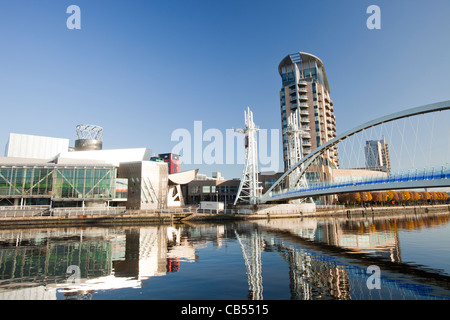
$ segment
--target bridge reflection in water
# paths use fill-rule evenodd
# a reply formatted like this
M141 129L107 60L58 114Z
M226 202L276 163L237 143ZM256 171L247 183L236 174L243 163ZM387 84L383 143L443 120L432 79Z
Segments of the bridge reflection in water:
M126 299L172 299L413 299L450 299L450 268L430 265L424 266L402 261L402 245L399 234L411 230L428 229L434 226L448 227L448 214L399 216L386 218L342 219L288 219L266 220L253 223L158 226L107 228L29 229L0 231L0 299L91 299L107 297ZM381 290L367 288L367 268L370 264L381 268ZM68 281L67 266L79 266L81 277L79 283Z
M390 220L378 219L343 220L336 224L338 219L318 221L314 219L302 219L297 224L278 220L258 223L261 230L265 230L271 239L274 250L278 251L289 265L289 271L291 298L305 300L322 298L345 299L407 299L450 299L450 274L430 268L402 263L398 230L414 230L448 223L448 215L430 217L425 215L406 218L393 216ZM381 286L383 290L369 290L367 286L369 275L366 268L376 264L381 270Z

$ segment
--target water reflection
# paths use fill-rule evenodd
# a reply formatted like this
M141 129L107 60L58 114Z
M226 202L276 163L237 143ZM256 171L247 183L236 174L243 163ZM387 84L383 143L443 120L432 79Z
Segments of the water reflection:
M0 231L0 299L85 299L102 298L106 293L118 296L129 294L128 289L139 289L145 299L182 299L183 286L189 287L189 299L209 299L224 298L221 294L196 287L198 282L223 281L215 290L226 289L228 299L429 299L450 299L449 271L402 262L402 251L405 247L398 234L441 226L448 228L448 214L355 219L282 219L230 224L173 225L103 228L23 229ZM371 290L367 286L369 265L378 265L381 270L381 290ZM158 295L150 290L148 279L154 279L152 290L157 287L178 288L165 296L159 290ZM70 265L78 268L80 277L67 272ZM167 275L179 274L176 279ZM219 270L211 273L206 270Z
M191 228L189 234L182 235L183 227L159 226L132 228L108 228L100 229L92 228L52 229L0 231L0 299L56 299L56 291L64 293L64 298L92 298L93 291L127 288L140 288L143 281L151 277L165 276L168 272L179 272L181 262L195 262L197 258L196 250L214 237L213 241L220 244L224 226L219 226L204 228ZM71 273L67 273L69 266L77 266L80 271L80 279L75 279Z
M278 251L289 266L289 272L291 299L307 300L314 299L450 299L450 275L442 270L416 264L402 263L401 250L401 243L399 239L399 231L404 230L412 231L439 226L448 226L448 214L432 215L395 216L387 218L341 219L300 219L295 221L275 220L258 222L259 229L273 236L273 250ZM383 269L381 280L383 290L370 290L367 285L368 277L367 268L372 264ZM449 239L440 239L442 247ZM439 260L443 257L434 257Z

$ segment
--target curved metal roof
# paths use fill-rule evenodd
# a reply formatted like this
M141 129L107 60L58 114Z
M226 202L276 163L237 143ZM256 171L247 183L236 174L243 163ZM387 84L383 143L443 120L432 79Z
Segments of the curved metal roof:
M169 174L168 179L169 177L169 183L177 185L178 184L186 184L194 180L198 172L198 169L193 169L195 170L191 170L177 173Z
M323 84L328 92L329 93L331 92L330 89L325 69L323 62L317 57L311 54L302 52L297 52L299 53L290 54L285 57L280 63L278 67L279 74L282 75L282 67L288 66L299 62L301 61L295 61L293 60L293 56L299 55L302 62L314 61L317 63L318 67L322 68L323 72L323 79L324 83Z

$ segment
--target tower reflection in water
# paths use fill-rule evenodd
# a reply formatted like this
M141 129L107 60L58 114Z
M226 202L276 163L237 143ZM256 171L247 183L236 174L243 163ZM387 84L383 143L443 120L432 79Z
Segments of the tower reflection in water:
M292 299L401 299L408 297L412 299L450 299L449 275L440 270L402 263L399 230L415 230L448 224L448 213L432 215L392 216L388 218L334 219L322 219L274 220L258 222L259 232L263 231L266 244L271 243L271 250L278 251L289 266L289 285ZM367 269L370 265L375 265L383 269L382 282L383 290L372 290L368 288L367 283L369 276ZM264 249L269 250L267 244Z
M206 225L167 225L121 228L89 228L0 230L0 299L91 299L101 292L128 289L141 289L147 285L145 280L178 272L182 275L186 263L198 262L201 256L205 262L209 253L205 248L211 244L217 248L223 261L243 271L247 279L222 270L227 282L235 282L236 292L230 292L229 299L242 299L242 284L245 280L248 286L248 299L274 298L274 287L287 288L290 299L401 299L405 297L419 299L446 299L450 298L448 285L450 278L447 274L403 263L401 257L401 245L398 234L400 230L415 230L448 223L448 215L427 216L406 218L340 220L336 219L289 219L267 220L249 223ZM269 273L264 273L265 263L274 253L280 266L275 272L285 272L288 265L288 284L274 283ZM378 265L382 271L382 290L368 290L366 282L368 277L367 270L368 265ZM196 299L196 285L186 279L179 277L192 293L192 299ZM74 279L67 271L69 266L78 266L81 279ZM162 299L177 299L177 292L172 293ZM242 254L230 256L228 251ZM203 276L200 269L197 278Z

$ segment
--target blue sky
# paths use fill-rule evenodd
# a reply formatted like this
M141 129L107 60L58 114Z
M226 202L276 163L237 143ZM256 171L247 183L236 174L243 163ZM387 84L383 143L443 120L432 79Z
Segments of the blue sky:
M74 145L75 126L82 123L98 124L104 128L103 148L148 147L156 153L170 152L175 143L170 138L174 129L183 128L193 131L194 121L203 120L203 129L216 128L225 132L226 128L243 127L243 112L248 104L252 109L257 126L268 129L280 129L279 94L281 82L277 69L279 63L287 54L301 51L315 54L324 62L334 103L337 131L342 132L370 119L407 108L450 99L450 1L416 1L346 0L339 1L243 0L239 1L149 0L142 1L62 0L0 0L0 107L2 118L0 129L0 146L5 146L10 132L69 138ZM241 165L192 165L184 169L199 167L201 172L221 171L227 178L240 177ZM370 30L366 27L367 7L376 3L381 9L381 30ZM81 8L81 30L68 30L66 8L73 3Z

